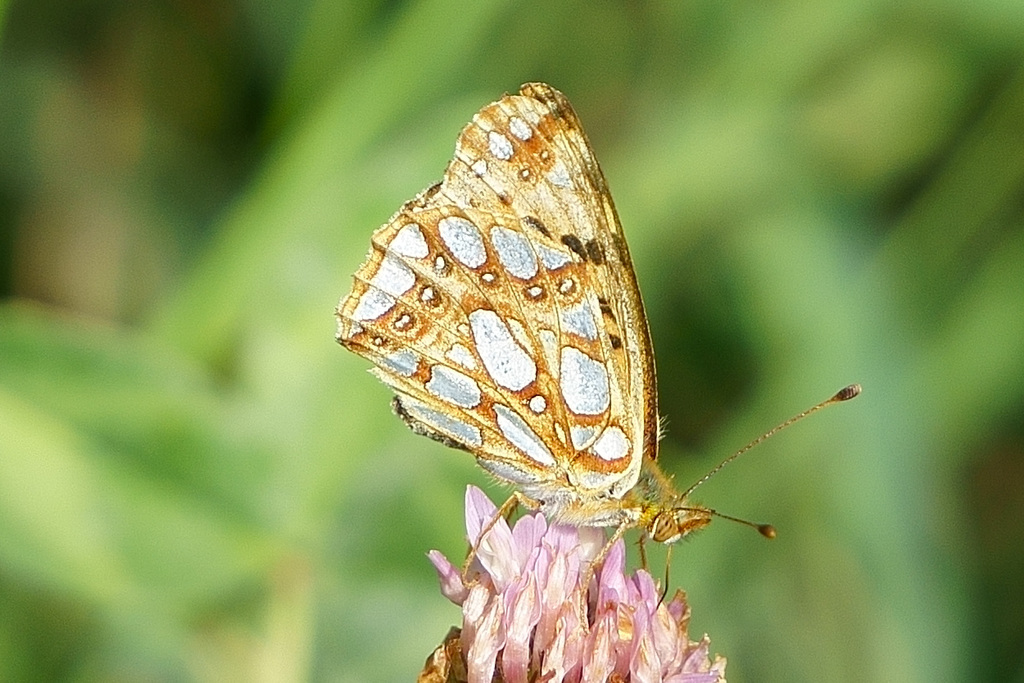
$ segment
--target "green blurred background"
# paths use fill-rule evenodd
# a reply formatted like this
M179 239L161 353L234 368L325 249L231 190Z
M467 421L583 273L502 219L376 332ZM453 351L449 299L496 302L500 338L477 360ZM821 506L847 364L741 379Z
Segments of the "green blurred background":
M0 679L7 681L409 681L460 613L439 595L425 552L434 547L461 558L463 488L486 480L469 457L410 434L389 412L389 392L366 373L368 364L334 344L333 308L368 249L370 234L407 198L440 178L461 127L477 109L527 80L547 80L569 96L584 121L614 193L649 309L668 433L661 458L683 484L768 427L853 381L864 384L864 396L794 427L724 471L701 490L701 502L779 527L775 543L722 521L676 550L671 575L691 596L694 635L708 632L733 681L1024 681L1024 3L1014 0L868 0L450 1L167 2L0 0L0 585Z

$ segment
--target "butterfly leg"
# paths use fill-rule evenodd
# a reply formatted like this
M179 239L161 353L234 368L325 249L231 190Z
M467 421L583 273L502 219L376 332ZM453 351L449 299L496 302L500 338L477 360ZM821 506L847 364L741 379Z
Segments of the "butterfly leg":
M660 598L662 602L667 594L670 577L671 556L674 545L670 544L666 548L665 567L662 590ZM650 566L649 566L645 543L647 539L647 534L642 534L638 540L637 545L641 561L641 565L644 570L650 572Z
M485 536L490 532L500 519L509 519L520 505L533 511L539 507L538 503L516 491L500 506L491 519L481 531L475 543L470 540L469 549L461 570L463 581L467 583L469 569Z
M637 546L641 561L641 567L645 570L649 569L648 561L645 544L646 538L646 534L641 534L637 542Z
M581 581L581 599L578 614L580 627L583 628L589 623L586 616L587 609L587 596L591 581L595 576L598 569L603 563L614 544L622 538L631 525L627 523L622 523L614 532L611 537L604 545L598 554L588 566Z
M666 551L664 581L664 582L661 594L661 602L663 602L667 594L669 585L670 577L671 555L672 554L673 544L668 544Z

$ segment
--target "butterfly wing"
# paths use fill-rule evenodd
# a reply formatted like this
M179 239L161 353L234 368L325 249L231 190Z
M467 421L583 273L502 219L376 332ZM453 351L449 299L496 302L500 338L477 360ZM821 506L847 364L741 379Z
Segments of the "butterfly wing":
M657 411L653 358L646 318L625 240L604 178L574 110L560 91L534 82L480 110L459 136L455 154L442 181L406 204L373 236L371 254L356 275L353 290L338 306L339 342L375 363L377 376L397 391L396 408L412 429L472 452L484 468L540 501L623 496L636 482L643 456L654 457L657 445Z

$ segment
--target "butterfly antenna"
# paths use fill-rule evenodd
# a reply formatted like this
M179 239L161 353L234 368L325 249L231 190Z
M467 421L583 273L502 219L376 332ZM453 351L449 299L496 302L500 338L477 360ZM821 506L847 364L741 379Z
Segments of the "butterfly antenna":
M860 394L862 387L858 384L853 384L845 387L828 399L786 420L755 439L725 459L692 485L680 496L680 500L685 499L696 489L708 480L724 467L756 446L782 430L820 410L833 404L853 399ZM714 515L741 523L758 529L762 534L770 538L774 537L774 528L769 525L761 525L751 522L734 518L712 511ZM762 529L768 529L768 533Z
M778 533L773 525L764 523L758 523L724 514L710 508L708 512L717 517L738 523L755 529L763 536L769 539L774 539Z

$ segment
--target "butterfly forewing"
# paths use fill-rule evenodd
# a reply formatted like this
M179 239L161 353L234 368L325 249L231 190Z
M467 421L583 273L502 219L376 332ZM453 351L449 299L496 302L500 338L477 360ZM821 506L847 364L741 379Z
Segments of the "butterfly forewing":
M453 200L466 203L508 206L523 220L560 244L571 248L590 272L588 285L594 296L605 332L602 339L616 375L626 388L626 413L636 419L636 434L644 439L644 453L654 459L657 445L657 414L655 376L647 322L628 251L607 184L575 112L563 94L541 82L523 85L520 96L508 96L482 109L459 138L455 157L444 180L447 195ZM499 157L511 153L508 159L495 161L480 153L482 148Z
M403 206L373 237L369 258L357 272L353 289L338 307L339 341L376 364L376 374L397 392L396 408L413 429L473 452L483 467L540 502L621 496L636 483L642 456L653 457L657 434L653 366L646 321L624 239L603 177L574 112L561 93L543 84L526 84L520 92L484 107L458 137L455 156L442 181Z

